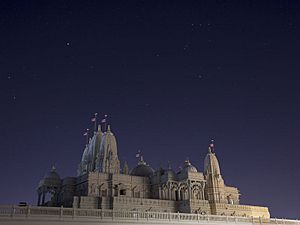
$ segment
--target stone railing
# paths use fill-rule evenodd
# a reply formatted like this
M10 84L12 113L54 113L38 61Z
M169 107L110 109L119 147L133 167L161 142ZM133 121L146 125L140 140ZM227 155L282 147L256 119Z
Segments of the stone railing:
M142 221L157 222L155 221L178 223L187 222L208 223L212 222L213 223L250 223L260 225L264 224L289 225L300 225L299 220L275 219L273 218L269 219L263 218L243 217L227 216L207 215L184 213L150 212L152 211L120 211L96 209L89 209L54 207L47 207L27 206L23 207L8 205L0 205L0 219L4 217L9 218L39 218L88 218L94 218L98 220L123 221Z

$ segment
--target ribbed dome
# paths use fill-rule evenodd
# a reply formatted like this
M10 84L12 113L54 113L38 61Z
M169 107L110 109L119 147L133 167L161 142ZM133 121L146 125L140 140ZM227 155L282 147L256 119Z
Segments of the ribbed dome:
M46 179L59 180L60 180L60 178L59 174L56 172L57 171L52 169L51 171L46 174L44 178Z
M154 170L148 165L146 163L143 159L143 158L142 156L138 164L138 165L131 170L130 175L136 176L140 176L147 177L152 176L154 174Z
M216 156L215 153L212 152L212 148L210 145L208 153L205 158L204 163L204 173L205 175L210 174L220 175L220 169L218 161Z
M187 172L198 172L196 167L191 164L189 160L185 160L183 169L182 170L182 171Z
M53 166L51 170L52 171L49 171L39 183L39 187L42 186L59 186L61 182L60 176L59 175L56 171L55 167Z

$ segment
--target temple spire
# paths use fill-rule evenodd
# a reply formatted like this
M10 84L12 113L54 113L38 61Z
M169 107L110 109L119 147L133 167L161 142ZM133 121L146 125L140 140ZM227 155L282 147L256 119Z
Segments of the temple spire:
M128 165L126 160L124 163L123 170L123 174L128 175L129 174L129 170Z
M99 123L98 128L97 132L98 130L98 132L102 132L101 125Z
M111 133L109 132L111 132L111 127L109 123L107 126L107 132Z

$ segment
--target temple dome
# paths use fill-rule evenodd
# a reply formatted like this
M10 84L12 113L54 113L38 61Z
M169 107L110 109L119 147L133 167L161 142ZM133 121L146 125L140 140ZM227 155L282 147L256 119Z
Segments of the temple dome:
M189 160L185 160L183 169L181 169L185 172L198 172L196 167L191 164Z
M138 165L131 170L130 175L137 176L148 177L153 175L154 174L154 170L148 165L146 163L143 159L143 157L141 157L140 162L139 160Z
M50 171L45 175L43 179L41 179L39 183L39 187L42 186L59 186L61 182L61 179L59 175L56 171L56 168L53 166L51 170L52 171Z

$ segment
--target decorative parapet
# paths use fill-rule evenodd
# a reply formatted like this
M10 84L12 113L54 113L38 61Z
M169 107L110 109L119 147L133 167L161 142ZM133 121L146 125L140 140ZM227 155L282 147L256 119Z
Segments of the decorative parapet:
M168 223L172 222L172 224L181 223L209 223L214 224L217 222L232 223L236 224L239 223L258 225L265 225L269 224L280 225L300 225L299 220L275 219L270 219L249 217L227 216L205 215L185 213L169 213L145 211L129 211L121 210L123 211L94 209L81 209L57 207L45 207L29 206L23 207L7 205L0 205L0 221L12 219L16 218L20 219L33 218L38 218L41 220L55 219L59 218L68 219L80 219L81 221L85 219L89 220L94 219L99 222L104 221L126 221L135 222L148 221L152 223L158 222L161 223Z

